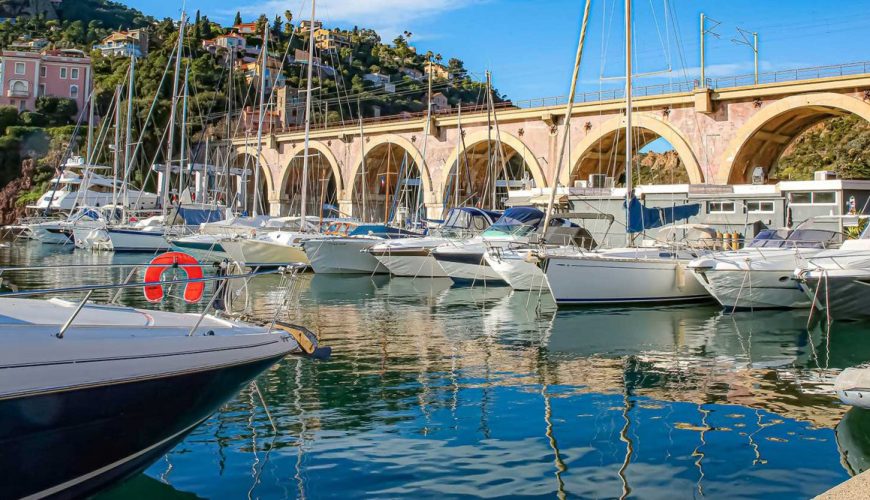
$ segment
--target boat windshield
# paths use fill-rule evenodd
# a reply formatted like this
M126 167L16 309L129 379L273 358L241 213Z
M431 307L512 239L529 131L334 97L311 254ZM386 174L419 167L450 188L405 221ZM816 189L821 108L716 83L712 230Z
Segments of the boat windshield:
M826 248L837 242L839 235L836 231L820 229L804 229L800 228L793 230L782 229L778 230L764 230L758 233L753 240L747 247L764 248Z
M467 230L479 232L485 230L491 225L491 221L497 219L499 215L497 212L485 212L482 210L470 208L455 208L450 210L445 221L440 227L441 230L449 231L452 230Z
M536 231L538 227L544 219L544 213L539 210L528 207L510 208L488 229L483 234L483 236L496 236L508 234L519 236L523 236Z

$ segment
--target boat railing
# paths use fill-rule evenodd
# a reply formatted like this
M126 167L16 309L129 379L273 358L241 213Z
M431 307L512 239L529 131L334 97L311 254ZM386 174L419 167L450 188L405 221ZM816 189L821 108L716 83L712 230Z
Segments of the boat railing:
M78 271L85 269L130 268L130 272L122 283L90 284L53 288L26 290L19 290L11 284L12 292L0 292L0 299L84 292L84 296L56 334L56 338L62 338L91 297L94 292L100 290L116 290L108 304L116 303L124 289L160 286L185 285L196 283L218 282L206 306L187 335L192 337L205 317L212 308L230 280L239 279L244 280L246 284L251 278L267 275L295 276L299 271L305 268L305 264L301 263L264 270L256 268L246 273L228 274L228 270L242 268L227 261L219 263L179 264L163 264L139 263L123 264L77 264L58 266L46 266L0 267L0 276L7 272L30 272L50 270L71 270ZM216 270L217 274L195 278L136 281L131 281L138 271L145 268L156 268L171 269L180 267L212 268Z

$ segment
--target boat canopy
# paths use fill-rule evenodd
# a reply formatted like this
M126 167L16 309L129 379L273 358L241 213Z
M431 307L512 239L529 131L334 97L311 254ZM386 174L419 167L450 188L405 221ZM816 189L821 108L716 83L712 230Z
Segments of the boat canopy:
M182 219L186 225L199 225L205 223L215 222L223 219L225 215L224 211L221 209L203 209L179 207L178 210L178 214Z
M697 216L700 212L700 204L696 203L669 207L653 208L647 208L636 197L632 197L628 203L623 204L628 212L628 222L626 226L626 231L630 233L636 233L670 224L679 220L687 220L693 216Z
M391 226L380 224L364 224L357 226L353 231L349 232L349 236L363 236L367 235L390 236L420 236L420 234Z
M441 227L443 229L463 229L484 230L501 217L501 212L484 210L479 208L471 207L460 207L458 208L452 208L448 213L446 218Z

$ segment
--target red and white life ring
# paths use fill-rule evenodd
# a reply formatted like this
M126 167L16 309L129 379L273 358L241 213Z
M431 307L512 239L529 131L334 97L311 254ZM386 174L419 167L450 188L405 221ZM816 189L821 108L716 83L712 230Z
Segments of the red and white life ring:
M172 268L179 268L184 271L188 279L203 279L203 272L197 260L191 255L181 252L166 252L152 259L145 273L145 283L156 283L162 281L162 276L165 271ZM205 285L203 281L185 283L183 298L188 303L196 303L203 297ZM164 294L163 285L157 284L155 285L145 285L144 290L145 298L150 302L154 303L162 301Z

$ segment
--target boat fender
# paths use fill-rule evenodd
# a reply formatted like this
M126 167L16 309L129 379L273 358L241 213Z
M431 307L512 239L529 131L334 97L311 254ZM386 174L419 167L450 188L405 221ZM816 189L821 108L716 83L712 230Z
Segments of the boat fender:
M163 274L167 269L179 268L184 271L188 279L203 279L203 272L197 260L192 256L186 253L173 251L164 253L152 259L145 273L145 283L153 283L160 282ZM183 296L186 303L196 303L204 296L205 282L199 282L189 282L185 284ZM157 284L155 285L145 285L144 290L145 298L150 302L154 303L162 301L164 294L163 285Z

